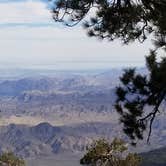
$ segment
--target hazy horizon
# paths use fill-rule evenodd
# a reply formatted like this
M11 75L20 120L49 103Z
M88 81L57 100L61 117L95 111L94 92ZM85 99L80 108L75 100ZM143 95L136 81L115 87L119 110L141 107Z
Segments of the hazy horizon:
M127 62L124 64L119 64L119 62L57 62L54 64L25 64L27 65L21 64L7 64L9 63L0 64L0 69L8 70L17 69L23 70L26 69L41 70L39 69L46 70L50 70L65 71L69 70L77 71L81 70L86 71L91 70L89 71L98 70L105 70L105 71L113 69L122 69L130 67L143 68L146 66L140 62L125 61Z

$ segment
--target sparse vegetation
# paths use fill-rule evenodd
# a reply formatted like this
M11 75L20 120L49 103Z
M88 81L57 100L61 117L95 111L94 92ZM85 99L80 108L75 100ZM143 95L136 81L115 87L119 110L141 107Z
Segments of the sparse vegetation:
M98 140L93 142L93 144L89 147L87 152L84 156L80 161L81 165L96 166L138 166L140 163L141 159L137 154L131 153L127 153L127 146L125 142L123 140L115 138L112 142L113 143L110 143L103 139Z
M25 161L22 159L18 157L13 153L11 152L6 152L8 153L3 153L0 157L0 165L3 166L25 166Z
M152 129L152 125L157 115L160 111L160 107L166 98L166 86L165 88L166 81L165 77L166 73L166 59L165 55L166 47L166 25L165 21L166 13L166 0L137 0L139 1L131 0L115 0L111 1L107 0L62 0L58 0L53 10L53 18L57 21L61 22L68 26L74 26L83 21L85 21L84 26L88 31L88 36L95 37L102 39L106 39L113 41L116 39L120 39L124 44L128 44L137 40L142 43L151 35L155 47L146 58L148 68L149 72L147 76L135 75L133 69L127 70L125 72L121 79L122 83L124 86L117 89L117 93L119 98L117 101L116 108L120 115L120 119L124 126L124 132L131 138L134 145L136 144L137 139L143 139L143 133L149 126L149 133L147 141L149 141ZM163 58L158 63L157 58L157 53L160 48L164 50ZM146 113L144 107L149 104L152 108L150 112ZM134 100L128 100L127 96L131 96L129 95L135 96ZM86 15L90 15L90 20L86 19ZM123 110L125 107L128 111ZM93 14L89 11L93 10Z

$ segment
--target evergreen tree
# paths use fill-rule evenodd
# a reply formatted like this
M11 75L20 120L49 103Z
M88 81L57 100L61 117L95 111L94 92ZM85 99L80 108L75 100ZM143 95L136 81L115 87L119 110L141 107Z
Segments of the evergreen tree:
M120 120L124 125L124 131L133 141L134 144L137 138L143 140L143 133L149 124L149 132L147 141L149 141L152 129L152 125L154 120L156 116L160 111L162 104L165 104L166 94L166 58L164 58L158 63L156 59L156 54L152 51L150 56L146 58L147 67L149 72L148 76L135 73L135 69L129 69L125 71L123 75L120 79L122 84L121 86L117 88L116 92L118 97L115 105L116 109L121 116Z
M127 149L127 147L124 141L116 138L111 142L113 143L110 143L103 139L98 140L93 142L93 144L89 147L87 152L84 156L80 161L81 166L82 165L97 166L138 166L140 163L140 158L137 154L129 153L128 154L126 153Z
M134 69L127 69L120 80L122 84L117 89L117 94L118 98L115 107L120 115L120 119L124 126L124 132L133 140L133 144L135 144L137 139L142 139L144 131L145 131L149 125L149 129L148 141L151 134L153 123L157 113L159 113L162 104L166 99L166 60L165 56L166 46L166 0L57 0L53 9L53 18L57 21L61 22L68 26L74 26L81 22L84 22L84 26L88 31L89 36L93 36L102 39L107 39L111 41L119 38L125 45L136 40L143 42L150 36L153 38L153 43L155 47L146 58L148 74L144 76L136 73ZM158 49L164 49L164 54L160 62L156 62ZM146 106L149 106L150 111L146 111ZM90 15L90 20L89 18L85 16Z
M102 39L106 38L110 40L121 39L124 43L128 43L137 39L142 42L147 38L149 34L153 33L156 37L160 39L160 45L165 45L166 24L165 20L166 14L165 9L166 11L166 1L164 0L105 0L57 0L53 9L53 18L57 21L62 22L68 26L74 26L84 20L84 26L88 29L88 33L90 36L94 36L98 37ZM90 19L83 20L88 15L90 15Z

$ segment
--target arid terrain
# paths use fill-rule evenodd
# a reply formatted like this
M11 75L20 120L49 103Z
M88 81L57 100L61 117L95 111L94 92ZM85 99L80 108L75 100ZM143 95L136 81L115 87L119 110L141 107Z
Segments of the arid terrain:
M111 140L115 137L121 137L127 140L126 136L122 133L122 127L118 119L119 118L113 106L116 99L115 90L119 83L118 77L121 75L122 71L120 70L113 69L109 71L83 72L78 72L36 71L35 72L29 71L16 71L17 75L13 73L11 74L5 73L5 75L0 78L0 108L1 112L0 131L0 143L1 151L12 151L24 158L25 158L29 165L42 166L57 166L73 166L78 165L79 157L85 152L86 148L94 139L101 138L105 138ZM133 151L142 152L165 146L166 128L164 112L163 114L162 112L152 127L154 128L151 138L151 145L146 144L146 140L139 143L137 148L129 147ZM143 68L139 70L145 72Z

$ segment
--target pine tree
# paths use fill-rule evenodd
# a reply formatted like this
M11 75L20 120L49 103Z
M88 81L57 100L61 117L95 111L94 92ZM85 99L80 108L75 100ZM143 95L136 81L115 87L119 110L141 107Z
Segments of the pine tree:
M93 144L89 147L87 152L84 156L80 161L81 166L82 165L97 166L138 166L140 163L141 159L137 154L133 153L127 153L127 147L124 141L120 139L115 138L112 142L113 143L110 143L107 141L103 139L98 140L93 142Z
M93 37L97 37L101 39L107 39L111 41L119 38L124 44L128 44L137 40L142 43L149 37L153 38L153 43L155 47L146 58L146 61L148 70L148 74L144 76L136 73L134 69L127 69L121 78L121 85L117 89L117 94L118 98L115 107L120 115L120 119L124 126L124 132L132 139L134 145L136 139L143 139L143 132L147 129L149 129L148 142L150 137L152 129L152 125L156 116L160 111L161 104L166 100L166 58L165 54L166 50L166 0L57 0L53 9L53 17L55 21L61 22L68 26L74 26L83 21L84 26L88 31L89 36ZM163 57L158 63L157 59L157 54L159 49L164 49ZM145 107L149 106L150 111L148 113L145 108Z
M137 138L139 139L143 139L143 133L149 124L149 133L147 141L149 142L150 134L151 136L152 126L153 122L156 116L160 111L161 105L164 104L166 97L166 58L164 58L159 62L157 62L156 58L156 54L152 51L150 56L147 57L146 60L148 71L149 72L148 76L135 73L135 69L130 69L126 70L121 78L120 77L122 85L118 87L116 91L118 98L115 105L116 109L121 116L120 120L124 125L124 132L133 140L133 144ZM148 110L150 109L151 111Z

